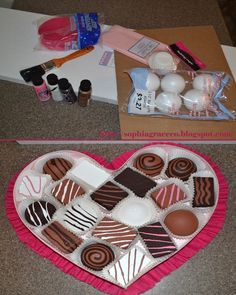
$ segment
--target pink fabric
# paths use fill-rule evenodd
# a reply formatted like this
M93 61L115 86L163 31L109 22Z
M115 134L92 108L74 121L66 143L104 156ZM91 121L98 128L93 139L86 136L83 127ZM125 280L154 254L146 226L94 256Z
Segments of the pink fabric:
M13 176L9 183L6 195L6 210L8 218L16 232L19 239L29 247L41 256L50 260L50 261L64 272L86 283L91 285L95 288L108 294L123 295L133 295L140 294L155 286L155 284L178 268L193 256L201 249L211 242L221 229L223 225L226 213L226 204L228 193L228 185L223 175L218 167L207 157L187 147L183 146L184 148L191 151L205 159L213 168L218 178L219 184L219 200L214 213L208 223L196 237L179 252L151 270L140 278L126 289L123 289L113 284L95 276L76 266L52 250L35 237L24 225L21 221L14 207L13 194L13 190L15 182L19 174ZM84 153L89 156L108 169L117 169L127 161L128 159L137 150L131 150L121 155L110 163L98 156L88 153ZM182 147L181 145L170 143L166 143L170 145ZM145 146L153 145L151 143Z
M151 53L160 51L164 51L168 50L168 46L165 44L145 36L133 30L117 25L113 25L108 31L103 33L101 37L101 43L128 56L142 63L147 64L148 64L148 58ZM142 57L139 55L132 52L131 53L131 48L133 47L144 38L145 37L145 39L151 40L157 44L155 48L144 57Z

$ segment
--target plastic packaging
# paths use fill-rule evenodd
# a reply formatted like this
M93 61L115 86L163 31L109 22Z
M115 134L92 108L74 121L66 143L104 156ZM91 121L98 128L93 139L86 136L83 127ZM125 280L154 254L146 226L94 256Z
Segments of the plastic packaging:
M47 78L46 76L48 86L51 92L52 97L54 101L62 101L63 99L63 98L58 86L58 79L57 75L56 75L52 73L52 74L47 75Z
M72 15L64 16L53 17L39 20L37 23L39 38L39 43L36 49L43 49L63 51L80 49L86 47L90 45L94 45L98 42L100 35L100 26L99 22L101 19L97 13L77 13Z
M122 106L120 111L126 111L130 114L134 114L154 116L165 116L175 118L197 120L226 120L235 119L234 111L229 110L226 106L228 99L227 93L230 86L231 77L227 74L223 72L214 72L200 71L196 72L190 71L175 71L162 76L158 76L155 71L145 68L133 68L128 72L133 82L133 88L127 102L127 108Z
M46 84L46 83L41 76L42 75L36 74L35 73L32 77L32 81L33 87L37 96L39 100L43 102L48 101L51 97L51 93Z

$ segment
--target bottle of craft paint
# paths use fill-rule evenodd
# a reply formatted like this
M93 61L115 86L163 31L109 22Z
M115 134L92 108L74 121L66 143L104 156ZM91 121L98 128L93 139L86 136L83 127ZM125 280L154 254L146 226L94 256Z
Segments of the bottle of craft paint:
M59 89L64 101L70 104L76 103L77 97L74 91L72 86L66 78L61 78L63 79L59 79L58 82Z
M51 95L54 101L62 101L63 99L63 98L58 86L58 79L57 75L56 75L52 73L52 74L47 75L47 80L48 88L50 89L51 93Z
M84 107L88 106L91 96L92 89L91 84L92 83L88 80L86 79L81 81L78 93L78 100L79 106Z
M49 89L48 88L46 83L43 79L41 75L37 74L34 74L32 77L32 81L33 87L37 96L39 100L43 102L47 101L51 98L51 94Z

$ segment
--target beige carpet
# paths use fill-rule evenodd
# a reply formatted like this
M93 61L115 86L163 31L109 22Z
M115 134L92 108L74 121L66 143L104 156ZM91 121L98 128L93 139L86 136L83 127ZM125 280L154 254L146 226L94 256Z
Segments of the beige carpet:
M226 27L217 1L215 0L178 0L180 1L172 0L165 1L159 0L97 0L99 1L91 0L49 0L51 1L39 0L35 1L29 0L15 0L13 6L14 9L54 15L59 14L68 14L76 12L89 12L93 11L103 13L104 15L104 22L107 24L117 24L135 29L171 27L203 25L213 25L221 41L225 44L231 45L231 41Z

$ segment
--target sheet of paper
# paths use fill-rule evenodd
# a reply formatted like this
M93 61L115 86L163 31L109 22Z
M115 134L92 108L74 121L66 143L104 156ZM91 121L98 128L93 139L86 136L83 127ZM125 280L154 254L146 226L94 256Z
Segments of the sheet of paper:
M221 45L222 48L225 56L230 68L233 75L235 82L236 80L236 47L229 46L225 45Z

